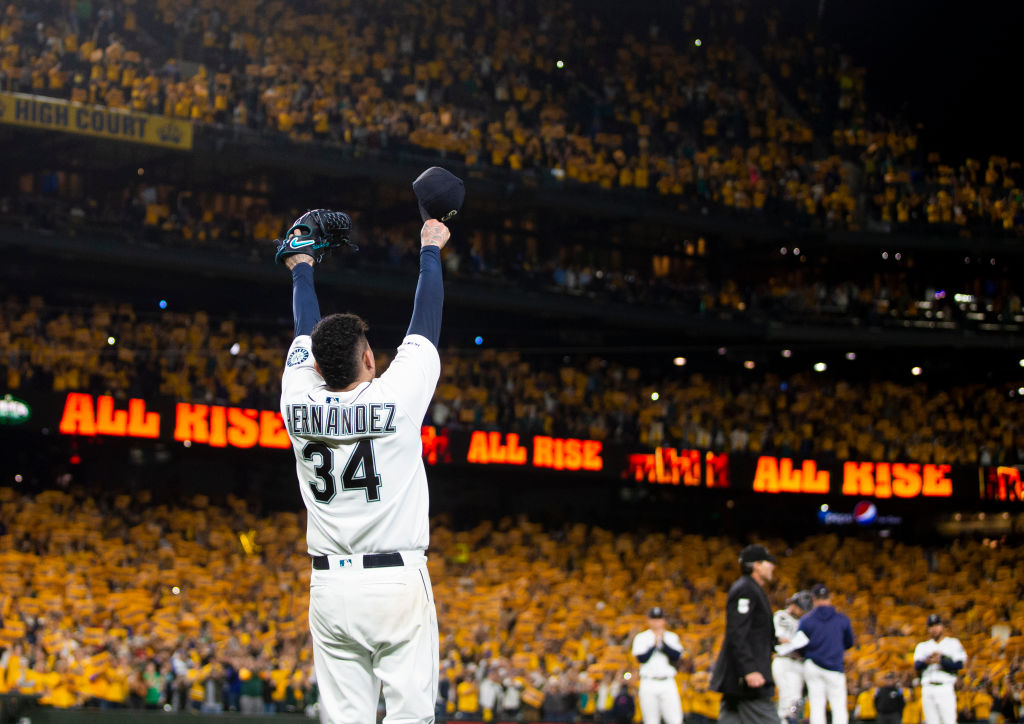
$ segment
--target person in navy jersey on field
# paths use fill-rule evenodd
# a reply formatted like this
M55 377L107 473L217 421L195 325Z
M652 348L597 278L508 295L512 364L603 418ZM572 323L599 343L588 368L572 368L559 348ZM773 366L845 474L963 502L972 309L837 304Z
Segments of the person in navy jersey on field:
M849 618L836 610L832 604L830 592L824 584L817 584L811 588L813 609L799 620L798 631L807 636L808 642L801 650L805 658L804 671L810 707L810 724L826 724L826 702L832 713L832 724L848 724L847 693L844 659L845 650L851 648L854 642Z

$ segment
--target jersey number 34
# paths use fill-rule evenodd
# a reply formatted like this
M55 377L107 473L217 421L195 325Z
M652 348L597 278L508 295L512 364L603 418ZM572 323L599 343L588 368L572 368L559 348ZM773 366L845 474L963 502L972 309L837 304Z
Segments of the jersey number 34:
M342 491L364 490L367 502L380 502L380 492L381 480L376 470L374 458L372 440L362 440L354 448L341 474ZM302 449L304 461L315 462L314 473L320 482L308 481L313 496L317 502L324 504L330 503L336 495L337 487L333 472L334 456L332 449L324 442L308 442Z

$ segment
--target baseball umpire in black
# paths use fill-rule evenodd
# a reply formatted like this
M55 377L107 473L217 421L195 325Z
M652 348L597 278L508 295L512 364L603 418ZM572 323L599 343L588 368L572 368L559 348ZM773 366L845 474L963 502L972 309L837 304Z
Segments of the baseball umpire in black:
M742 575L730 588L727 602L725 638L713 671L711 688L723 694L718 724L779 724L779 718L772 700L775 688L771 673L772 654L776 643L772 608L763 587L772 580L776 559L763 545L754 544L742 549L739 560Z

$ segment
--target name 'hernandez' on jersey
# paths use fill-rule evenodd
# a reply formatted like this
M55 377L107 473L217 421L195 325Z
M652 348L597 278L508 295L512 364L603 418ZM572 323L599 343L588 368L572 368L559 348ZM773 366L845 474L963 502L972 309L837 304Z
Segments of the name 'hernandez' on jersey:
M404 339L388 369L377 378L346 392L330 391L314 367L310 335L296 336L289 350L282 378L281 412L295 455L300 492L308 512L307 541L309 555L360 554L427 549L429 541L429 493L422 457L421 424L440 376L440 359L435 346L425 337L411 334Z

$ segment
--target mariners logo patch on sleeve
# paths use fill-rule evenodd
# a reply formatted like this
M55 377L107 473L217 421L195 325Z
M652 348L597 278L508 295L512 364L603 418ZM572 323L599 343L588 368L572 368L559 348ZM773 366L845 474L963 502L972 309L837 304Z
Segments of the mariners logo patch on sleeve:
M309 351L303 348L295 348L290 354L287 360L286 365L289 367L295 366L304 363L309 357Z
M746 598L739 598L737 601L737 609L738 613L743 614L747 614L750 610L750 599Z

